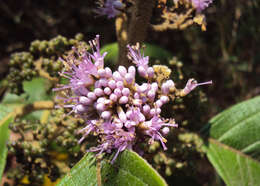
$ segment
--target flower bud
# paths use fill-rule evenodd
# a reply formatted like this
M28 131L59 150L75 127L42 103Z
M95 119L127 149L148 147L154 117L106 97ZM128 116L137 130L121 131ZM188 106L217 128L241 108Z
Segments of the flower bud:
M165 135L167 135L170 131L169 127L165 127L162 129L162 133Z
M110 119L111 115L111 112L109 111L105 111L101 113L101 116L102 118L108 120L106 119Z
M150 112L150 106L146 104L146 105L143 106L143 112L146 114Z
M106 73L105 69L102 68L97 70L99 71L97 72L100 77L102 78L106 77Z
M111 80L108 82L108 86L112 89L115 89L116 87L116 81L115 80Z
M110 95L112 92L110 88L108 87L107 86L104 90L104 92L106 95Z
M99 80L99 82L102 87L106 87L108 83L107 79L103 78Z
M105 97L101 97L97 99L97 103L104 103L106 99Z
M96 105L96 109L99 111L105 111L106 108L104 103L99 103Z
M169 101L169 97L167 96L161 96L160 99L164 105L166 103Z
M99 88L95 88L94 91L94 93L97 94L95 95L99 97L103 95L104 95L104 93L103 89Z
M128 84L132 84L135 78L132 74L128 73L125 75L125 80Z
M159 108L163 105L162 101L161 100L157 100L155 103L156 107Z
M151 89L155 92L157 92L158 88L158 84L155 82L154 81L151 85Z
M119 104L126 104L128 101L128 97L126 96L122 96L119 100Z
M113 79L117 81L122 81L123 79L118 71L115 71L113 74Z
M153 116L156 115L156 109L154 108L150 110L150 114Z
M170 90L170 88L174 87L174 82L172 80L168 80L162 84L161 90L163 94L168 94Z
M143 93L144 92L148 89L148 84L147 83L143 83L142 85L138 87L138 91Z
M134 66L130 66L128 69L128 73L132 75L134 78L136 74L136 70Z
M136 92L135 91L134 96L135 99L139 99L140 98L140 94Z
M79 98L79 102L84 105L91 105L92 104L92 100L84 96L80 96Z
M138 72L140 76L145 77L146 77L147 73L147 72L143 66L139 66L138 68Z
M117 87L114 91L114 93L117 97L121 97L122 93L121 95L121 90L118 88Z
M155 96L155 92L153 90L149 90L151 91L148 91L147 96L151 101L154 100Z
M123 66L119 66L118 69L118 71L123 78L127 73L127 71L125 67Z
M117 110L118 115L119 119L123 122L126 122L127 120L126 114L125 113L121 107L119 106L118 105Z
M113 93L112 93L109 98L111 101L116 102L118 97Z
M149 67L147 70L148 78L153 78L154 74L154 71L152 67Z
M112 77L112 70L108 67L105 68L106 74L107 79L108 78Z
M78 105L76 105L75 108L75 113L80 114L85 112L86 111L86 107L84 105L80 104Z
M97 98L94 92L89 92L87 95L88 98L92 100L95 100Z
M122 93L124 96L129 96L130 92L131 91L127 88L123 88Z
M124 87L124 85L123 81L117 81L116 84L117 88L121 89L121 91Z

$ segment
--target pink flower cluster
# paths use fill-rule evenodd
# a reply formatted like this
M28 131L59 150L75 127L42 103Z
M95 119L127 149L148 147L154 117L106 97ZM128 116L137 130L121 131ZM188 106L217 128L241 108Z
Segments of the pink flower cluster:
M154 68L149 66L149 57L144 57L138 49L134 47L128 46L129 52L128 56L135 65L128 68L120 65L114 73L109 67L104 67L104 58L106 54L100 54L99 38L98 34L95 39L89 42L93 52L83 51L79 51L74 47L75 55L71 55L65 60L61 59L69 68L64 72L60 74L69 79L69 84L55 89L55 91L69 89L73 96L69 95L64 101L63 107L72 109L75 114L84 119L86 126L78 132L84 134L79 141L80 144L89 134L91 134L99 137L99 146L90 148L90 151L102 153L105 152L110 153L116 149L116 154L112 162L114 161L118 153L126 149L132 149L135 144L139 141L144 141L147 137L149 145L156 140L160 141L164 149L167 149L165 145L166 140L163 136L170 131L169 127L178 127L173 119L165 119L160 116L164 104L170 101L169 95L176 91L175 84L172 80L166 80L161 83L157 83ZM199 85L195 80L190 79L185 88L181 91L184 96ZM138 75L142 77L144 82L139 84L135 81ZM211 82L201 83L204 84L210 84Z

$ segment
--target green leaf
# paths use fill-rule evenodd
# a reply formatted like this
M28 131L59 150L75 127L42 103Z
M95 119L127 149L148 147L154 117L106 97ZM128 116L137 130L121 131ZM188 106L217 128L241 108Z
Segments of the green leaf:
M26 94L27 96L28 94L28 102L31 103L35 101L48 100L50 99L50 96L48 96L47 91L48 90L50 86L49 81L43 78L35 78L30 81L24 81L23 84L23 88Z
M173 56L170 52L156 45L148 44L146 43L145 45L146 47L144 51L144 55L146 56L150 56L148 57L153 58L161 60L166 60L172 58ZM107 52L106 58L104 59L112 62L116 62L117 61L118 53L118 44L116 43L111 43L113 44L108 44L103 47L102 46L101 53Z
M147 162L134 152L125 150L124 152L120 154L116 161L113 165L109 163L108 159L103 159L101 162L101 166L102 186L130 186L134 185L143 186L163 186L167 185L163 179ZM75 186L88 185L97 185L97 171L96 160L94 155L90 153L86 154L72 169L61 181L58 186L64 186L71 185Z
M260 96L236 105L219 114L210 120L209 124L201 132L208 137L206 149L207 149L207 156L227 185L233 186L242 185L250 185L254 186L260 183L260 143Z
M5 167L7 154L7 148L6 144L8 140L9 136L9 132L8 127L9 123L13 120L13 116L11 114L9 115L0 121L0 182L1 184L2 175Z
M24 81L23 84L23 88L27 97L26 103L31 103L37 101L49 100L51 99L51 95L48 95L47 92L50 87L51 86L49 81L47 79L41 78L35 78L30 81ZM35 111L24 117L25 119L34 120L40 120L41 117L43 113L43 111Z
M15 108L21 105L24 101L24 99L23 98L18 96L14 94L11 94L7 93L4 97L0 105L0 120L4 118L4 117L8 115L8 113L12 112Z

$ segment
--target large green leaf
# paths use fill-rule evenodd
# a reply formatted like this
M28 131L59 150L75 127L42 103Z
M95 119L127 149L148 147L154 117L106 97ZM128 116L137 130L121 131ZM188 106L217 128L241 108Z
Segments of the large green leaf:
M1 120L0 123L0 182L1 184L1 180L3 172L5 167L6 161L7 152L7 148L6 144L8 140L9 136L8 126L11 121L13 120L13 116L12 115L8 115L8 116Z
M227 185L234 186L241 185L247 185L254 186L260 184L260 135L260 96L236 105L214 117L204 129L202 133L208 137L207 146L207 156Z
M166 60L172 58L173 56L170 52L156 45L148 44L146 43L145 45L146 47L144 51L144 55L146 56L150 56L148 57L153 58L161 60ZM105 59L106 60L113 62L115 62L117 61L118 53L118 44L116 43L111 43L113 44L108 44L103 47L102 46L101 53L107 52L107 55Z
M113 165L109 163L108 159L103 159L101 162L101 166L102 186L130 186L134 185L143 186L163 186L167 185L163 179L147 162L134 152L126 150L118 157L116 161ZM66 186L71 185L76 186L87 185L91 186L93 185L97 185L97 172L96 160L94 154L89 153L83 157L81 161L77 163L67 175L63 178L59 184L59 186Z

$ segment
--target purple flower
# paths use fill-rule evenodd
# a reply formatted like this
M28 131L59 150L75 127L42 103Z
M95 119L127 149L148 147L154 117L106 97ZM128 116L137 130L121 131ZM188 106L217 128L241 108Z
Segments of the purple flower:
M212 84L212 81L209 81L201 83L197 83L197 81L193 79L189 79L185 87L182 91L183 96L187 95L189 93L193 90L198 86L208 84Z
M213 0L191 0L194 7L196 8L197 12L200 12L209 6L209 4L211 4Z
M99 35L96 35L96 38L88 43L90 44L90 45L92 49L93 54L88 53L90 57L91 57L94 62L95 65L97 69L103 69L104 65L104 57L106 56L107 52L106 52L102 55L101 56L100 48Z
M151 120L147 121L142 124L142 128L144 128L144 132L145 134L150 136L151 137L150 142L151 143L155 140L159 140L161 143L165 151L167 148L164 143L168 141L163 137L159 131L163 126L178 127L178 125L173 122L174 123L165 123L162 119L157 116L154 116Z
M185 88L181 90L176 89L173 80L168 80L161 82L157 81L153 67L148 67L149 57L144 57L138 48L128 46L130 59L138 67L131 66L127 69L120 65L117 70L113 72L109 67L104 67L104 58L106 54L100 54L99 36L97 35L95 39L89 42L92 49L92 53L75 48L73 50L76 55L71 55L62 60L66 67L66 71L59 73L70 80L69 84L55 89L55 91L67 89L65 98L60 98L63 103L63 107L72 109L69 114L73 112L85 121L86 126L78 132L82 134L82 136L78 143L82 143L88 135L93 135L99 137L98 145L89 149L89 151L98 152L98 154L116 152L112 161L113 163L119 153L126 149L131 149L137 146L136 142L145 139L150 143L156 140L160 141L164 149L167 149L165 145L166 139L162 136L170 133L170 127L177 127L173 119L163 119L160 115L164 105L169 102L171 97L178 96L183 96L187 94L199 85L210 84L213 82L198 83L193 79L189 80ZM139 84L136 80L136 69L140 75L146 79L143 83ZM172 96L170 94L177 94Z
M126 149L132 149L133 144L135 139L135 131L133 130L126 131L122 129L118 129L115 124L110 122L106 122L102 125L104 137L103 139L104 141L105 142L96 147L93 147L89 150L93 152L98 151L99 151L99 155L100 154L105 151L109 153L111 152L111 149L117 149L117 151L115 155L112 160L112 164L114 162L120 152L124 151Z
M133 63L136 64L136 65L138 69L139 74L143 77L146 77L148 73L149 72L151 74L150 70L147 72L148 68L149 57L148 56L144 57L144 54L141 54L141 51L136 47L132 47L129 45L127 45L127 47L129 50L129 51L128 55L131 60L132 58Z
M120 14L120 10L124 8L124 4L119 0L106 0L106 2L102 1L99 2L100 5L101 6L94 11L101 16L105 15L109 18L113 18L119 14Z

